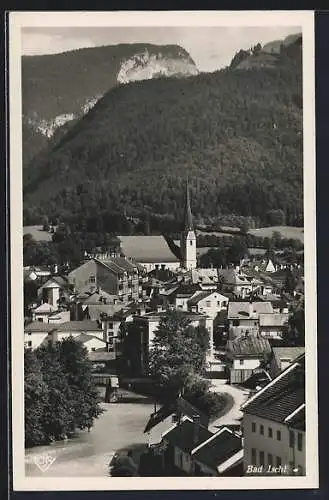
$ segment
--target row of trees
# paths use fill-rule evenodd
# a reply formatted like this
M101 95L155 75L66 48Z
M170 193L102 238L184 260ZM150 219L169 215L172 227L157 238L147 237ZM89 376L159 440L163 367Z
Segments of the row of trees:
M95 419L101 414L102 410L99 404L99 397L92 380L91 371L86 349L71 338L67 338L53 345L42 346L33 351L25 349L24 362L25 418L25 447L49 443L74 434L77 429L90 429Z

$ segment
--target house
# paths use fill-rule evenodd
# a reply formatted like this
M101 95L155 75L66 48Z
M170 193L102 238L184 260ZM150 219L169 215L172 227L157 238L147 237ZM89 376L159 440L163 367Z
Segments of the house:
M223 295L228 292L233 293L235 297L243 299L250 296L253 292L256 286L252 283L253 279L240 271L234 268L230 268L228 269L222 269L218 270L219 278L218 277Z
M203 313L210 317L214 320L217 316L220 311L224 309L225 310L227 309L229 300L227 297L216 291L207 290L203 290L195 293L187 302L187 308L192 312Z
M193 284L199 284L201 289L206 290L213 290L218 288L220 281L217 269L213 268L197 268L199 269L194 269L188 273L186 275L185 279L189 280Z
M49 303L45 302L36 307L31 309L32 315L32 320L35 321L47 323L50 316L56 311L57 311L57 306L53 306Z
M288 322L289 317L289 313L259 313L259 333L262 337L270 339L282 339L286 327Z
M43 303L47 303L51 305L54 309L54 310L58 309L61 293L69 287L69 284L67 279L61 276L52 276L40 287L38 288L37 293L38 297L42 300Z
M231 339L242 336L251 335L258 335L259 331L259 314L273 314L273 308L271 302L257 301L230 301L228 305L227 324L229 336Z
M178 284L175 288L171 288L171 293L169 294L162 293L161 296L166 297L167 303L171 303L174 305L175 309L179 309L185 311L189 311L188 304L189 300L202 290L199 284L192 284L183 282Z
M289 366L293 363L296 358L297 358L305 352L305 347L294 346L290 347L272 347L272 356L270 364L270 374L273 379L277 376Z
M64 323L58 325L53 331L53 341L59 341L63 339L71 336L75 338L79 337L81 334L85 334L93 336L98 338L104 341L104 333L100 323L95 321L85 320L83 321L71 321Z
M263 260L256 263L254 261L253 266L253 267L255 271L259 272L259 271L267 273L272 273L276 271L277 270L271 259L266 259L268 260L263 259Z
M227 427L223 427L217 432L202 443L192 450L191 454L194 465L193 476L210 476L214 477L224 475L242 475L243 452L242 441L242 437Z
M159 325L162 318L166 316L167 312L162 306L159 306L157 311L152 311L141 315L136 313L133 317L133 321L129 333L129 345L131 359L130 362L134 367L134 371L140 374L144 374L148 372L148 363L149 351L152 345L155 333ZM213 358L213 322L212 318L208 317L204 314L182 311L182 314L190 325L196 327L203 327L208 330L210 339L209 341L210 347L207 359L210 360Z
M226 347L226 357L228 361L229 379L231 384L240 384L244 382L256 371L261 368L263 364L269 360L271 353L271 348L267 339L261 338L251 335L250 336L237 338L233 340L228 340Z
M147 272L157 269L165 269L175 271L180 268L180 259L178 254L173 253L172 249L168 240L163 235L157 235L153 236L119 236L120 244L120 248L123 255L135 261L144 267Z
M268 476L272 470L275 475L281 474L286 475L305 475L305 463L306 459L305 446L305 354L302 354L280 374L243 404L241 408L243 412L244 452L244 475L258 475L264 473Z
M203 427L208 428L209 422L209 418L197 409L182 397L178 397L175 401L164 405L157 411L152 414L149 419L145 428L144 433L148 434L148 446L151 448L160 444L164 434L173 424L178 422L180 418L185 417L192 419L195 414L199 415L200 423Z
M41 345L46 338L48 338L48 335L51 334L56 327L52 324L48 324L47 322L34 321L24 326L24 345L26 348L35 349Z
M107 349L107 342L102 339L93 335L88 334L84 333L81 333L81 334L75 337L75 341L80 343L86 348L88 352L101 351L106 351Z
M164 464L166 468L174 468L174 470L178 470L182 475L194 475L194 462L192 456L192 452L197 446L206 441L213 435L209 430L200 424L198 415L194 415L193 420L186 416L176 423L163 434L162 442L165 449L164 458Z
M80 266L69 273L68 278L70 283L77 292L88 291L92 293L101 288L107 294L116 296L124 303L134 300L138 300L141 293L141 286L139 272L139 267L124 257L113 257L109 260L100 260L93 258L87 260Z

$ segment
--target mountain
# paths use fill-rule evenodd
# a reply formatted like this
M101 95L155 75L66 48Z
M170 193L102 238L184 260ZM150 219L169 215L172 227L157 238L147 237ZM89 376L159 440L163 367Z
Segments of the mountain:
M56 130L63 125L82 116L91 109L100 97L117 84L165 76L190 76L198 73L195 63L187 52L181 47L174 45L160 46L148 44L124 44L120 45L86 48L58 54L37 56L22 56L22 92L23 112L24 162L26 166L31 158L44 147L47 138L51 138ZM30 139L33 135L33 143L30 148Z
M181 215L185 179L188 174L191 187L192 211L199 216L217 216L221 213L233 213L256 218L264 223L267 211L281 209L285 212L288 225L298 225L303 213L302 101L301 42L297 41L281 50L274 67L255 67L247 69L226 68L220 71L183 78L160 78L129 83L114 87L101 98L89 112L64 134L52 148L33 160L24 173L24 186L25 224L36 224L35 219L46 213L49 217L72 218L79 222L88 216L96 217L126 210L131 214L143 212L169 214L178 219Z

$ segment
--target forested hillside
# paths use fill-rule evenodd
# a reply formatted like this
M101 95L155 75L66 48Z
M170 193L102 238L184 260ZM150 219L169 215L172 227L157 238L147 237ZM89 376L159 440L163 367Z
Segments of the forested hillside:
M263 224L268 211L281 209L285 212L287 225L302 225L302 164L302 105L301 38L293 44L283 48L275 67L254 67L250 69L226 69L210 74L201 74L185 79L160 79L131 83L113 88L73 127L64 136L52 150L34 160L24 172L25 198L25 224L34 223L45 214L51 217L85 219L126 210L131 215L147 212L173 215L176 219L181 216L183 187L187 174L191 185L192 211L199 216L216 216L222 213L232 213L255 217Z

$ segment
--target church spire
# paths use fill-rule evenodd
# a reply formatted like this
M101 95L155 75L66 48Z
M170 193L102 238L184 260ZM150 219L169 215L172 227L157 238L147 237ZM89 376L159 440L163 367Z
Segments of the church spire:
M184 230L187 231L192 231L194 230L193 226L193 222L191 209L190 202L190 195L189 191L188 178L186 181L186 196L185 203L184 224Z

